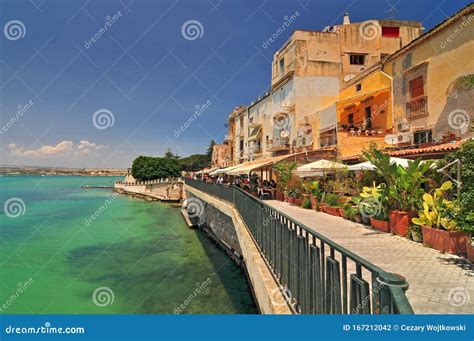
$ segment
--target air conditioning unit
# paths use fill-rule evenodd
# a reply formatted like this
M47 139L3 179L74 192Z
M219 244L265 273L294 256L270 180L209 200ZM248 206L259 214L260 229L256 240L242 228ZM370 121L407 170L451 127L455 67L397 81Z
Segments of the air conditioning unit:
M410 133L401 133L397 135L397 143L401 144L402 143L407 143L411 142L412 136L412 134Z
M403 131L401 132L408 131L410 128L410 123L406 121L401 121L397 123L397 131Z

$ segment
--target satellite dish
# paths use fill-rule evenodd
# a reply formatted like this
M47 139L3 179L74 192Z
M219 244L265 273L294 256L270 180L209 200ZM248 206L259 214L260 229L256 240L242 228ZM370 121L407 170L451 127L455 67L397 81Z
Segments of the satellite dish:
M282 132L281 130L280 136L283 138L289 137L289 132L285 130L283 130Z
M392 145L397 144L398 140L398 136L395 134L389 134L384 137L385 144L386 143Z
M356 76L352 74L349 74L345 76L343 80L346 82L347 82Z

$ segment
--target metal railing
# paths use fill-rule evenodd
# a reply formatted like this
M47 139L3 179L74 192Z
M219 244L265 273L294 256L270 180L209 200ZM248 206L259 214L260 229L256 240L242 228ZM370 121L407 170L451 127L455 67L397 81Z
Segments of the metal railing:
M237 209L276 279L285 298L295 312L303 314L413 314L412 309L405 295L408 285L404 278L385 271L353 253L313 230L260 200L236 187L185 179L186 185L230 203Z
M143 185L150 185L162 183L182 182L182 180L179 176L178 178L166 178L150 180L141 181L127 182L119 180L115 180L115 184L121 184L134 186Z
M428 115L427 104L427 96L424 96L413 99L406 103L406 107L407 117L408 119L412 119L425 116Z

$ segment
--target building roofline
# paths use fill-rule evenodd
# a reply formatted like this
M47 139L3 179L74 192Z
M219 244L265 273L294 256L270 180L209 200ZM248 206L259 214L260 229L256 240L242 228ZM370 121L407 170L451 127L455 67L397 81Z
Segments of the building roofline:
M388 56L383 62L384 64L391 61L397 57L401 54L413 48L419 44L430 38L441 31L446 27L451 25L458 19L464 15L466 15L473 11L474 11L474 3L470 3L463 8L458 11L435 26L430 30L420 36L412 41L408 44L397 51Z
M420 43L434 35L438 33L444 28L450 25L460 17L474 10L474 3L470 3L470 4L466 6L434 27L405 46L389 55L384 59L370 66L365 70L355 76L355 77L344 83L343 89L355 84L363 78L379 69L383 70L383 66L390 61L391 61L401 54L412 48L416 45Z

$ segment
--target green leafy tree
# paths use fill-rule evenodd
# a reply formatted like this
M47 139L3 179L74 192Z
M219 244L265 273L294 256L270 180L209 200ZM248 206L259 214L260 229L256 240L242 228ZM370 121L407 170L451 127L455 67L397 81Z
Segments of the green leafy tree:
M212 139L207 150L207 153L206 154L209 160L211 160L212 156L213 150L214 145L216 145L216 142Z

